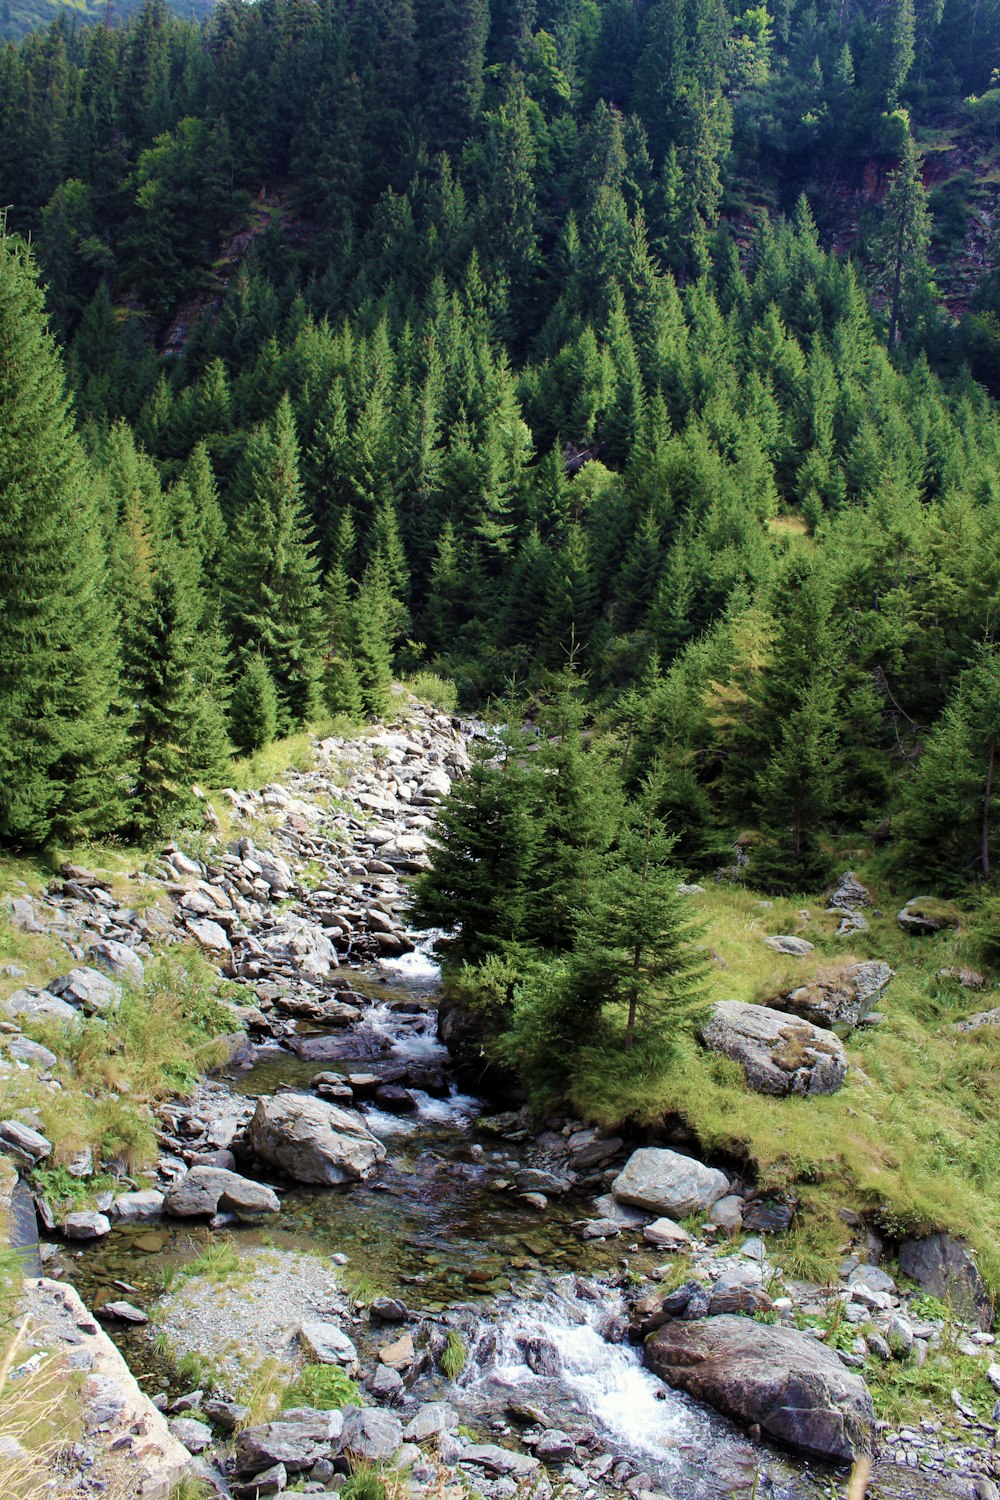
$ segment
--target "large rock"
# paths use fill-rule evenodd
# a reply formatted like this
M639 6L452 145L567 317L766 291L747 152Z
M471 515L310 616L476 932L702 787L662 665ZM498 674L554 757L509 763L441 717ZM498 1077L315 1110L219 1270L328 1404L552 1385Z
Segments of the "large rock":
M34 1166L51 1154L52 1146L48 1139L38 1131L20 1121L14 1120L0 1121L0 1151L13 1156L24 1164Z
M50 992L88 1014L102 1013L114 1008L120 1000L122 992L121 985L96 968L80 967L73 969L63 976L50 982L47 987Z
M73 1006L48 991L20 989L11 993L3 1003L3 1007L7 1014L24 1022L75 1026L80 1023L80 1014Z
M782 1096L790 1094L813 1095L833 1093L842 1086L847 1073L847 1059L841 1041L831 1032L777 1010L737 1001L725 1001L717 1003L701 1033L704 1044L711 1050L725 1054L741 1064L749 1087L760 1093Z
M729 1180L721 1171L705 1166L694 1159L665 1148L645 1147L635 1151L612 1185L612 1194L617 1201L647 1210L659 1216L676 1219L707 1210L729 1190Z
M897 922L902 930L912 935L927 935L958 925L957 913L949 904L932 897L918 897L909 899L897 915Z
M212 955L227 956L231 954L231 947L228 935L224 928L214 921L207 919L189 919L186 923L187 930L201 948Z
M359 1366L358 1351L351 1340L337 1324L321 1321L309 1321L300 1326L298 1338L311 1362L342 1366L350 1376L356 1374Z
M340 1431L340 1412L315 1413L315 1418L307 1421L278 1421L247 1429L237 1435L235 1447L235 1466L238 1474L256 1474L277 1464L283 1464L289 1473L298 1473L310 1468L321 1459L329 1458Z
M386 1148L370 1132L361 1116L310 1096L289 1093L260 1099L248 1130L249 1144L259 1159L282 1170L288 1176L299 1182L330 1185L366 1179L386 1156Z
M263 946L271 959L288 964L310 978L326 977L338 964L337 954L333 944L320 927L300 917L288 916L270 933L263 939Z
M758 1424L770 1437L832 1460L849 1460L872 1449L874 1425L872 1400L863 1379L843 1365L834 1351L795 1329L761 1324L747 1318L726 1315L693 1322L671 1322L650 1336L645 1345L645 1364L669 1384L682 1389L741 1423Z
M819 1027L831 1029L837 1026L852 1028L861 1024L874 1010L894 974L889 965L880 961L867 961L827 971L786 995L776 1008L789 1012Z
M148 1189L120 1195L114 1199L111 1209L112 1218L122 1223L137 1222L144 1222L157 1219L163 1214L164 1195L156 1190Z
M899 1248L899 1263L902 1271L923 1288L952 1307L960 1318L988 1331L992 1323L992 1304L974 1261L966 1247L950 1234L940 1233L928 1237L904 1241Z
M402 1424L399 1418L388 1412L373 1407L359 1408L345 1408L341 1445L343 1450L370 1462L390 1461L402 1443Z
M101 940L91 945L87 950L87 955L94 967L104 971L116 979L129 983L139 988L144 982L144 967L142 961L136 953L125 944L114 940Z
M803 957L814 951L814 946L811 942L797 936L784 934L764 937L764 942L776 952L788 956Z
M207 1166L195 1166L169 1188L163 1200L163 1208L170 1215L180 1217L212 1215L220 1211L236 1213L240 1218L280 1212L278 1196L269 1188L223 1168Z

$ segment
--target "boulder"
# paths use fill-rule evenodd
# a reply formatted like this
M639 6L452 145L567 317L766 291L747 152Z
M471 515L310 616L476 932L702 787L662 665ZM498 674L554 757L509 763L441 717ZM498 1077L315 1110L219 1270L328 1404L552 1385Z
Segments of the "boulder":
M459 1413L446 1402L427 1402L420 1405L403 1431L404 1440L419 1443L424 1442L444 1432L457 1432L459 1425Z
M366 1179L386 1156L386 1147L371 1134L361 1116L311 1096L288 1093L260 1099L248 1129L248 1142L257 1157L299 1182L329 1185Z
M234 1213L239 1217L253 1217L280 1212L280 1202L273 1190L223 1168L207 1166L195 1166L169 1188L162 1202L165 1212L176 1217L211 1215L221 1211Z
M902 930L912 935L929 935L950 927L958 926L957 913L948 904L932 897L918 897L908 900L897 914L897 922Z
M1000 1026L1000 1008L996 1008L974 1014L955 1024L954 1028L956 1032L965 1033L975 1031L985 1027Z
M200 1454L212 1444L213 1436L211 1428L198 1420L188 1417L178 1417L169 1423L170 1434L181 1443L191 1454Z
M335 1436L331 1437L329 1427L322 1423L308 1422L276 1421L262 1426L246 1429L237 1435L235 1447L235 1465L238 1475L256 1474L280 1463L289 1473L298 1473L308 1469L321 1459L329 1457Z
M841 1041L831 1032L777 1010L737 1001L724 1001L716 1004L700 1036L709 1049L731 1057L742 1066L748 1085L757 1092L780 1096L791 1094L812 1095L833 1093L842 1086L847 1073L847 1059Z
M644 1363L661 1378L742 1423L759 1425L770 1437L833 1461L849 1461L872 1450L875 1412L864 1379L844 1366L835 1351L796 1329L760 1324L748 1318L724 1315L694 1322L671 1322L650 1336L645 1346Z
M853 914L873 905L872 899L869 892L857 879L853 871L847 871L829 898L827 910L848 914Z
M212 920L206 919L189 919L186 923L187 930L201 948L210 954L227 956L232 952L229 938L224 928Z
M88 947L86 955L94 967L105 972L115 978L139 988L144 980L144 965L138 955L124 943L113 940L99 940Z
M708 1214L707 1223L721 1230L733 1233L739 1231L743 1224L744 1199L735 1194L727 1194L713 1205Z
M502 1476L511 1476L518 1479L527 1479L535 1475L540 1467L540 1462L537 1458L492 1444L472 1444L464 1448L459 1456L461 1463L474 1465L490 1473Z
M38 1131L20 1121L14 1120L0 1121L0 1151L12 1156L30 1166L34 1166L51 1154L52 1146L48 1139Z
M709 1312L712 1316L738 1313L749 1314L771 1310L772 1303L764 1289L764 1278L761 1264L754 1262L738 1261L723 1270L711 1290Z
M344 1409L344 1422L341 1440L341 1449L370 1462L389 1461L402 1443L402 1424L396 1415L371 1407L361 1408L349 1407Z
M102 1304L97 1310L97 1316L103 1321L110 1319L139 1326L147 1324L149 1320L147 1313L125 1300L118 1300Z
M13 1036L6 1040L6 1049L10 1057L17 1062L48 1071L58 1064L58 1057L48 1048L23 1036Z
M120 1195L114 1199L111 1209L111 1217L120 1222L142 1222L158 1218L163 1214L164 1195L158 1191L149 1189Z
M928 1237L904 1241L899 1248L899 1262L901 1270L920 1286L952 1307L959 1317L988 1332L992 1323L992 1307L991 1300L969 1251L957 1238L945 1233L939 1233Z
M316 1363L338 1365L345 1369L350 1376L356 1374L359 1366L358 1352L354 1344L338 1325L323 1321L312 1321L301 1324L298 1334L299 1340L311 1361Z
M772 935L764 938L764 943L778 953L789 956L803 957L814 951L814 945L805 939L792 935Z
M691 1237L685 1229L670 1218L660 1217L643 1228L643 1238L645 1242L659 1248L670 1250L682 1250L691 1245Z
M103 1013L115 1007L121 999L122 986L97 969L88 967L79 967L71 970L65 975L49 982L47 989L53 994L89 1014Z
M71 1005L48 991L20 989L11 993L2 1004L8 1015L29 1023L54 1024L76 1026L80 1021L79 1012Z
M721 1171L706 1166L692 1158L665 1148L644 1147L635 1151L612 1184L612 1194L616 1200L673 1219L705 1211L729 1191L729 1180Z
M409 1331L405 1331L400 1337L393 1342L380 1348L378 1357L381 1364L400 1372L410 1368L415 1361L416 1353L412 1336Z
M309 978L324 978L338 965L337 953L333 943L318 925L298 916L288 916L271 932L263 938L263 946L269 958L288 964Z
M879 961L867 961L822 973L808 983L787 994L776 1006L819 1027L831 1029L837 1026L852 1028L861 1024L875 1009L894 974L889 965Z
M62 1222L61 1229L66 1238L77 1240L89 1240L102 1237L111 1231L111 1222L103 1213L82 1210L69 1213Z

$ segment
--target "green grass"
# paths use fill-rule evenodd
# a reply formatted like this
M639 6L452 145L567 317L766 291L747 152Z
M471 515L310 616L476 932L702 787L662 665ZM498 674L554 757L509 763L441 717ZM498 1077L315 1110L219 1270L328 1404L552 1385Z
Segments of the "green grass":
M880 1027L855 1031L846 1044L855 1067L841 1091L828 1097L776 1099L750 1091L737 1064L704 1051L687 1025L669 1053L625 1066L624 1057L606 1054L586 1059L577 1075L571 1102L581 1114L604 1125L651 1124L673 1115L692 1127L706 1152L733 1154L765 1188L792 1192L799 1202L795 1231L781 1242L782 1264L789 1272L822 1282L834 1276L846 1233L837 1213L842 1205L869 1211L887 1232L897 1236L946 1229L966 1237L978 1251L986 1285L1000 1293L1000 1144L995 1123L1000 1111L1000 1027L959 1034L951 1024L963 1015L999 1003L987 992L970 993L937 976L941 968L970 962L977 932L967 921L933 936L911 937L900 931L894 917L904 898L876 888L873 893L885 917L871 920L871 931L837 940L835 919L815 895L775 901L767 908L753 891L714 885L692 903L706 923L706 946L718 959L709 980L710 998L766 1001L801 984L825 965L869 958L885 958L897 973L879 1007L887 1019ZM773 953L761 939L778 932L801 933L817 950L801 960Z
M233 1240L227 1238L210 1242L199 1255L176 1270L172 1278L173 1285L185 1279L201 1278L217 1285L230 1282L248 1274L249 1269L237 1254Z
M466 1345L455 1329L449 1329L446 1345L440 1360L440 1368L445 1377L450 1381L456 1380L465 1368L467 1357Z
M308 1364L303 1367L284 1393L281 1402L282 1409L304 1406L322 1410L338 1409L347 1405L362 1405L364 1398L358 1386L340 1367L331 1365Z

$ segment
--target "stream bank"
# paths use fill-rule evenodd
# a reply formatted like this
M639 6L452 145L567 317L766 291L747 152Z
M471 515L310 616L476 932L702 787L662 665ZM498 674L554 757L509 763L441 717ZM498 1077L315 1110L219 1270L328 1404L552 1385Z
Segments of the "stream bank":
M355 741L320 742L316 766L256 793L231 793L233 829L198 853L171 847L146 877L168 900L138 918L113 900L94 873L78 870L21 918L65 930L74 959L119 942L141 962L155 942L192 939L234 980L232 1011L244 1034L224 1074L161 1110L156 1185L98 1201L94 1236L83 1246L46 1238L45 1271L71 1279L114 1336L144 1388L171 1414L177 1431L250 1493L268 1468L335 1488L344 1434L331 1429L278 1433L284 1448L234 1446L229 1428L259 1355L294 1369L303 1362L302 1324L334 1325L351 1342L368 1403L387 1420L366 1417L372 1432L349 1429L352 1452L395 1446L412 1462L416 1494L464 1476L495 1500L514 1495L519 1483L564 1482L567 1495L662 1494L677 1500L826 1494L837 1473L757 1441L642 1368L636 1301L674 1285L678 1254L643 1237L650 1214L630 1214L606 1194L636 1144L586 1131L581 1122L551 1120L540 1134L515 1109L501 1113L458 1087L437 1031L437 973L427 937L405 931L404 878L423 866L435 808L468 763L467 730L449 718L415 711L410 721ZM284 1096L325 1100L352 1111L385 1153L376 1171L341 1187L295 1183L254 1158L247 1131L260 1101ZM970 1417L968 1442L921 1431L889 1441L875 1494L988 1494ZM222 1204L213 1218L165 1216L161 1209L194 1167L277 1188L281 1212L261 1216ZM763 1288L778 1272L760 1238L696 1236L681 1252L694 1283L711 1283L736 1265ZM206 1251L228 1241L237 1271L193 1276ZM821 1317L844 1293L800 1286L793 1297ZM873 1306L862 1279L843 1302L870 1317L894 1308ZM413 1452L404 1432L433 1436L433 1453ZM465 1366L449 1376L449 1334L459 1342ZM125 1299L149 1324L109 1311Z

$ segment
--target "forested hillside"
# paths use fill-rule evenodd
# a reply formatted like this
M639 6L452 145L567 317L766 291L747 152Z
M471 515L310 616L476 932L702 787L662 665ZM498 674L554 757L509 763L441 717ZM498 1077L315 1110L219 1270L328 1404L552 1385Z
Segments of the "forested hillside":
M135 15L142 6L136 0L0 0L0 40L19 39L29 32L58 20L73 27L81 25L116 25ZM210 12L213 0L173 0L168 9L176 16L199 21Z
M12 845L117 829L146 836L188 816L193 782L222 775L228 755L326 715L377 713L394 672L428 667L455 680L468 707L511 692L551 703L553 681L575 673L572 694L619 747L628 790L655 776L656 808L692 869L715 865L749 829L759 872L788 890L823 877L832 839L862 833L944 888L992 873L998 697L1000 276L981 194L996 146L1000 5L731 7L719 1L388 4L226 0L200 28L149 0L128 26L71 31L62 20L0 54L0 201L10 204L0 261L4 502L0 834ZM937 294L977 224L987 250L959 320ZM962 173L930 168L961 140ZM54 335L45 334L39 275Z

